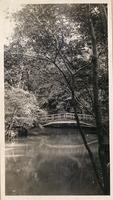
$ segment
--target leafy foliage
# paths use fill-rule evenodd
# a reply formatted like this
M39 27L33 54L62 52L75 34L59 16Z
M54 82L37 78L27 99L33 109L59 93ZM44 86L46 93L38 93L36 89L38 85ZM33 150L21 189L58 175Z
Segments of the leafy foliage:
M5 52L5 65L6 69L5 78L10 84L17 87L18 85L25 90L33 92L38 100L40 106L45 108L51 112L51 106L49 101L53 101L56 108L52 110L57 113L57 105L58 109L64 100L64 95L67 99L70 95L65 82L62 78L63 76L59 71L58 67L64 72L70 84L73 85L72 81L72 77L74 74L76 97L79 98L77 107L82 109L80 112L93 112L92 84L92 69L91 62L92 52L90 32L88 24L88 4L57 5L33 5L28 4L24 8L14 15L17 25L13 39L13 41L9 48ZM107 113L108 108L107 103L108 105L108 82L106 78L106 86L104 86L103 78L107 76L107 33L104 21L105 19L103 9L104 7L106 10L106 5L92 4L91 7L91 13L97 37L97 43L100 66L98 70L99 78L99 85L101 97L100 100L103 106L103 99L107 99L102 110ZM86 105L88 105L88 109L85 109ZM104 32L100 31L104 28ZM57 70L55 65L55 64L57 65Z
M38 120L38 115L44 112L39 108L39 107L35 96L24 90L19 88L15 88L6 83L5 86L5 113L6 127L10 125L9 124L13 122L12 126L24 126L29 127L33 125L33 122ZM14 111L15 111L14 117L13 115ZM13 120L12 117L12 115L13 116ZM13 121L10 121L11 120Z

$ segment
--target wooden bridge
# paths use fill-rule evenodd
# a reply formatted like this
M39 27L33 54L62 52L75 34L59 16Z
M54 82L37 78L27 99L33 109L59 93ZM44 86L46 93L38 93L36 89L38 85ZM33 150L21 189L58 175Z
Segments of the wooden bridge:
M67 124L65 123L76 123L76 121L74 113L61 113L59 114L55 114L47 115L47 114L40 116L40 123L45 126L46 125L54 124L58 123L56 124L60 123L59 124L63 123ZM81 123L85 125L85 124L90 126L94 126L94 117L91 115L82 114L78 114L78 115L80 122Z

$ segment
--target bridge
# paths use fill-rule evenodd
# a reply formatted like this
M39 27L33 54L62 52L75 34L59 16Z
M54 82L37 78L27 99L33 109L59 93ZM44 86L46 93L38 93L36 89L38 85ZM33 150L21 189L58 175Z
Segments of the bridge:
M58 125L65 124L72 124L77 125L77 124L74 113L62 113L58 114L54 114L48 115L47 114L40 116L40 124L42 124L44 126L56 125L57 123L57 125L60 124ZM94 126L94 117L91 115L82 114L78 114L78 117L80 121L81 125L93 127L91 126Z

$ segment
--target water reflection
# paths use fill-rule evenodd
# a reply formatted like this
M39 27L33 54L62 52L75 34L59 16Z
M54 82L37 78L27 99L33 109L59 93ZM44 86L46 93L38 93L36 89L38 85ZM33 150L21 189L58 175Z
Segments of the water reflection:
M58 129L52 130L53 134L49 134L41 136L34 136L22 139L18 139L11 143L6 143L6 194L9 195L66 195L78 194L76 195L85 194L102 194L97 184L89 159L87 152L82 144L81 138L78 132L76 131L76 135L72 133L76 130L69 130L64 129L58 131L63 133L61 134L57 134ZM97 144L95 135L87 134L86 137L96 158L97 150Z

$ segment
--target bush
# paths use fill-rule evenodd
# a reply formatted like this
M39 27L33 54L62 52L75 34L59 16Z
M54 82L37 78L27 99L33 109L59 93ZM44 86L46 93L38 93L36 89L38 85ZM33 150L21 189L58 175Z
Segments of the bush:
M12 126L26 126L26 128L30 127L33 125L34 121L37 121L38 119L38 115L44 112L44 111L39 108L37 100L35 96L31 93L22 89L18 88L11 87L9 84L5 84L5 120L6 130L12 123Z

